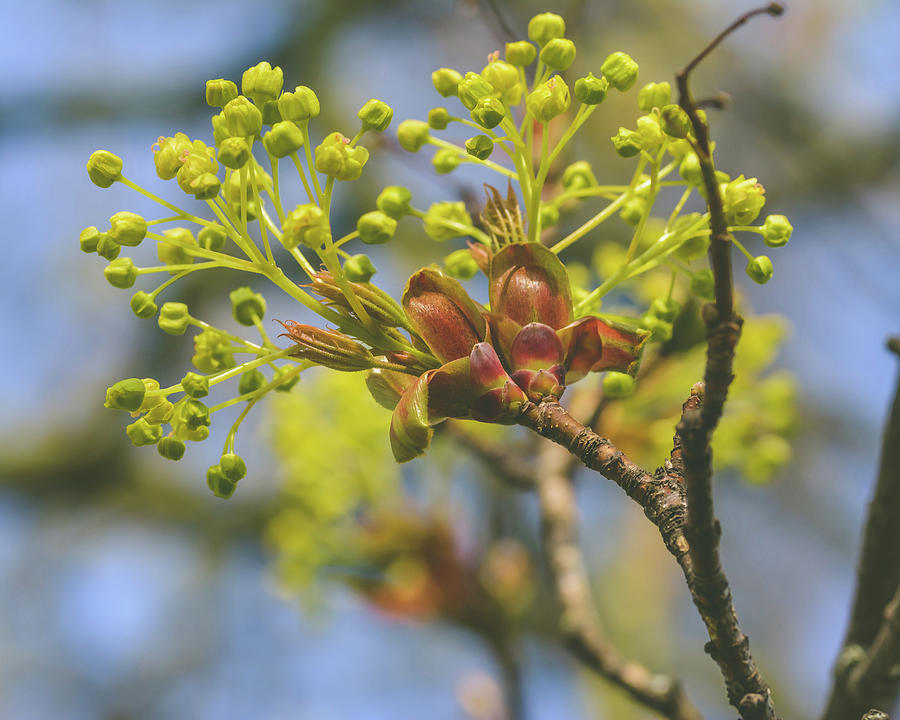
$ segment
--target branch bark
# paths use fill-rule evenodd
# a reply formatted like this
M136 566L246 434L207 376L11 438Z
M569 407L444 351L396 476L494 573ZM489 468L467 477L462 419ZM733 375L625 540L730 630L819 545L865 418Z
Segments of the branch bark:
M900 575L900 471L900 376L885 429L879 469L875 491L868 509L852 613L842 651L836 664L834 682L823 720L835 720L858 715L874 704L872 697L865 694L873 688L859 676L859 667L868 662L876 647L876 640L884 628L884 612L893 597L896 602ZM889 348L900 357L900 336L887 342ZM893 690L892 702L896 702L899 687ZM899 611L894 604L894 616ZM887 712L891 707L882 707Z

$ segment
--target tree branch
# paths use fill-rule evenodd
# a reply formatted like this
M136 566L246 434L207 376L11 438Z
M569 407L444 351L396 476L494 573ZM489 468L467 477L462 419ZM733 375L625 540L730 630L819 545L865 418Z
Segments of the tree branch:
M560 623L566 646L583 664L626 691L636 701L672 720L699 720L700 713L685 695L679 682L669 677L654 674L641 664L623 659L605 637L594 609L588 578L578 540L577 507L572 485L569 460L571 455L557 445L547 443L541 449L538 461L538 493L540 502L544 545L556 595L562 607Z
M857 674L875 650L876 641L884 627L883 616L893 595L896 601L897 586L900 581L900 529L897 522L900 517L900 378L898 378L893 404L885 427L879 471L875 491L868 510L852 614L843 647L835 668L835 679L823 720L835 720L858 715L873 704L873 697L863 693L871 687L860 680ZM900 337L890 339L887 347L900 357ZM897 691L895 687L893 697L896 702Z

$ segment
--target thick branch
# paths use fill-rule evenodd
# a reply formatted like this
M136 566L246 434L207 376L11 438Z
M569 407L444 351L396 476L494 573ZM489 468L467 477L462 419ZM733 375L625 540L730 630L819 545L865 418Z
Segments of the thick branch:
M873 652L885 610L900 581L900 465L900 378L898 378L893 404L885 427L879 471L875 491L868 510L853 608L842 652L836 665L834 686L823 719L831 720L858 715L873 704L871 698L854 691L849 682L855 670L847 665L863 657L866 650ZM893 338L887 345L900 356L900 338Z
M577 506L571 481L570 454L558 446L547 443L541 450L538 463L538 489L542 518L544 545L557 597L562 607L560 624L567 647L585 665L626 691L632 698L668 718L683 720L699 720L700 714L684 694L679 682L668 677L653 674L641 664L623 659L612 645L605 638L593 606L588 577L578 542Z
M873 707L888 712L896 702L900 686L900 583L897 590L884 612L880 628L865 658L850 671L847 683L849 694L854 697L863 699L862 707Z

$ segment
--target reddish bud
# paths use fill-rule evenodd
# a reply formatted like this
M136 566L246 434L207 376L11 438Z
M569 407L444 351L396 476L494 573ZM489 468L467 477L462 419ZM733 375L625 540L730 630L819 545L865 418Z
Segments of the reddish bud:
M492 311L508 317L522 326L535 321L547 325L556 330L571 322L573 314L570 285L565 268L557 256L539 243L514 243L505 247L492 258L490 266L490 299Z

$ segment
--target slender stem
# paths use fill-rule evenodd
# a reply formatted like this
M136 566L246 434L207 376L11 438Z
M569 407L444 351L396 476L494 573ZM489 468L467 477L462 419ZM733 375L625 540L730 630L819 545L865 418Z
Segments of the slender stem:
M518 175L509 169L490 160L482 160L468 154L464 148L439 138L429 136L429 144L456 152L462 161L480 165L512 179L519 179Z

